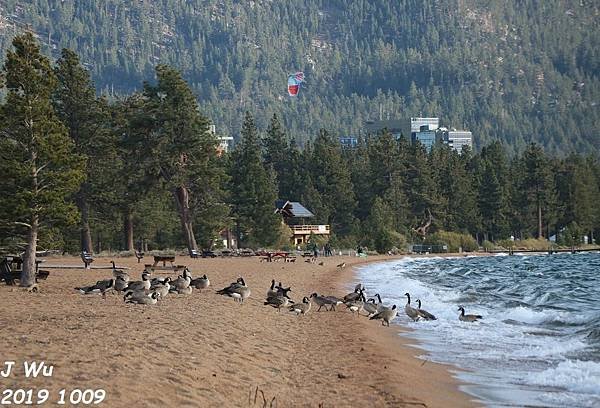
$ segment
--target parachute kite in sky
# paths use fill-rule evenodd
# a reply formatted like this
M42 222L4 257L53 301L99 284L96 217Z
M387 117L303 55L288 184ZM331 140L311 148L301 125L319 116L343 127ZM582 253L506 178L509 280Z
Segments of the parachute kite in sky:
M300 85L304 80L304 73L302 72L296 72L295 74L289 75L288 80L288 94L291 96L295 96L298 94Z

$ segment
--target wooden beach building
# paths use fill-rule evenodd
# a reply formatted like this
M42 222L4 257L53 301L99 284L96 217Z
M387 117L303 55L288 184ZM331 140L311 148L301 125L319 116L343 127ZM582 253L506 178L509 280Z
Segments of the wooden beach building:
M321 235L330 236L330 225L320 224L311 224L307 223L310 219L314 217L314 214L298 202L295 202L283 200L277 200L275 212L282 215L282 221L291 229L293 234L291 239L294 246L304 244L308 242L311 235Z

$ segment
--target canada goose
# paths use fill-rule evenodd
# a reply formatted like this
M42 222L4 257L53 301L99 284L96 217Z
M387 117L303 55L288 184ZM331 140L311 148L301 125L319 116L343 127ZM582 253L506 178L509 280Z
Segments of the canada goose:
M288 299L291 299L288 294L291 290L291 287L284 288L280 287L278 290L277 296L282 296Z
M482 319L484 318L480 315L469 314L465 315L465 311L463 307L462 306L457 309L462 312L459 316L459 320L461 321L470 322L474 322L478 320L478 319Z
M168 295L169 291L171 287L170 282L171 281L170 277L167 277L164 282L165 283L158 283L151 285L150 290L154 292L159 293L161 299Z
M367 312L369 314L366 316L370 317L378 313L378 306L375 302L375 299L371 298L366 302L364 302L363 306L363 310Z
M389 322L395 318L397 313L396 306L397 305L393 305L390 309L387 309L380 312L370 317L370 320L373 320L382 319L382 325L386 324L387 323L388 328L389 326Z
M323 298L327 299L330 303L331 307L330 306L330 310L336 311L335 307L344 303L345 302L341 299L335 296L327 296Z
M122 276L117 276L115 279L114 286L114 290L118 291L116 292L120 292L122 291L127 287L128 283L128 281Z
M275 281L276 280L272 279L270 288L268 289L266 298L277 296L278 292L278 290L275 286Z
M317 264L320 266L324 266L324 262L322 261Z
M345 302L346 305L349 310L354 314L356 311L357 315L360 315L360 311L362 311L364 306L364 296L361 290L360 295L361 296L357 299Z
M323 306L327 310L331 310L327 308L327 304L331 306L334 311L335 309L335 302L332 300L322 296L319 296L316 292L311 295L311 299L315 302L315 304L319 306L320 307L316 310L319 311Z
M190 286L191 281L192 277L187 267L183 270L183 275L180 276L175 280L170 285L178 290L183 289L185 289Z
M147 296L133 297L129 299L126 300L126 303L149 304L156 304L157 300L160 295L159 293L153 292L151 295Z
M342 269L346 267L346 263L344 262L343 262L339 264L335 267Z
M384 310L390 309L390 307L386 306L382 303L381 297L378 293L373 297L376 297L378 300L377 307L377 311L380 312Z
M178 294L189 295L193 292L193 288L191 285L184 288L175 288L174 292L172 289L170 292L173 292Z
M289 310L296 313L297 317L300 314L305 314L309 312L311 308L311 303L309 298L308 297L304 297L302 303L300 303L294 304L288 307Z
M405 312L409 318L410 317L413 321L415 321L419 320L420 316L417 310L410 305L410 295L408 292L404 294L407 296L407 303L405 306Z
M147 290L136 290L138 291L130 290L126 290L122 299L126 302L132 299L135 303L139 299L143 298L148 297L152 294L149 293L145 291Z
M282 307L287 307L294 302L287 297L288 296L278 295L274 296L268 297L264 303L264 305L269 305L273 307L278 309L279 312Z
M153 286L159 284L164 284L167 279L167 278L171 281L170 277L169 277L155 277L151 279L151 286ZM145 271L144 273L150 273Z
M146 290L146 291L150 289L151 283L149 279L149 274L145 272L143 273L142 274L142 280L140 281L129 281L127 287L124 289L128 291L130 290L137 291L142 290Z
M112 288L114 284L114 279L109 279L103 280L98 281L93 285L85 287L76 287L75 290L77 290L82 294L102 294L103 297L105 297L106 292Z
M115 264L114 260L111 260L113 277L116 278L120 276L122 276L125 281L129 281L129 277L128 272L125 271L120 269L117 269Z
M231 283L230 285L220 290L219 290L215 292L219 294L225 294L220 292L222 292L232 290L236 288L238 288L245 285L245 283L244 279L240 277L240 278L237 279L236 282Z
M359 283L355 289L355 291L344 296L344 302L353 301L359 299L360 299L361 296L363 296L363 290Z
M202 277L196 278L191 280L190 285L200 290L208 288L210 285L210 280L208 279L206 274L205 273Z
M420 299L417 299L416 302L418 306L417 311L420 317L424 318L426 320L437 320L437 318L435 316L428 312L422 309L421 308L421 303Z
M240 277L236 282L231 284L227 287L217 291L216 293L235 298L233 299L241 303L250 296L251 292L249 288L245 284L244 279Z

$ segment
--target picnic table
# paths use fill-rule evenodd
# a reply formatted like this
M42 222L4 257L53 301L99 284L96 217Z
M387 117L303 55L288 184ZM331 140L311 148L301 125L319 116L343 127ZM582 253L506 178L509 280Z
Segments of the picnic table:
M1 261L0 262L0 281L4 280L7 285L15 285L15 280L19 280L22 271L23 259L19 256L8 256ZM43 270L39 270L39 266L44 260L36 259L36 283L38 279L45 280L48 276L50 272Z
M145 264L145 270L147 270L151 272L160 271L165 271L180 272L184 270L187 266L185 265L180 265L162 266L150 264Z
M154 262L151 266L156 267L160 261L161 262L163 263L163 267L165 267L167 262L169 262L172 268L174 266L175 258L175 256L173 255L161 256L163 255L154 255Z
M282 251L279 251L275 252L263 252L259 255L261 255L261 261L265 261L269 262L278 261L282 259L286 262L295 262L296 257L290 254L292 253L288 252Z

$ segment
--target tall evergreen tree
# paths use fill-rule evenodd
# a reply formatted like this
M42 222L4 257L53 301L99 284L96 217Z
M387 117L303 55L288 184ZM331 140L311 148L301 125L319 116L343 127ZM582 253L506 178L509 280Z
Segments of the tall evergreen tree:
M233 214L236 224L237 233L240 244L247 246L267 246L272 245L278 240L281 220L280 216L274 213L277 194L275 179L275 174L271 167L265 167L262 159L260 139L252 115L247 111L241 131L241 138L232 155L231 166L231 198Z
M0 131L0 162L3 162L2 191L11 192L0 196L0 206L1 218L14 225L26 227L27 245L24 255L20 284L25 287L34 283L38 235L43 227L61 221L75 221L78 215L75 207L65 199L78 189L84 178L82 157L75 153L74 144L63 124L59 121L52 107L51 96L56 87L56 78L47 58L43 56L32 34L26 33L13 39L14 51L8 51L2 74L8 94L0 110L0 117L3 125Z
M264 162L266 166L272 167L276 174L279 194L280 198L285 199L289 199L289 192L285 191L287 174L286 170L288 159L287 155L288 151L288 144L281 124L276 114L275 113L271 119L269 128L267 130L266 136L263 141L264 149Z
M522 174L523 178L520 184L521 190L524 195L530 218L537 220L535 227L538 239L544 236L544 232L543 224L545 213L552 214L556 201L556 193L554 180L548 160L540 145L533 143L528 146L521 158Z
M438 209L438 203L435 179L434 179L431 168L428 162L428 157L424 147L419 144L410 145L407 169L404 175L404 183L406 187L406 192L411 218L409 219L410 227L414 228L420 226L428 215L428 211L432 213L434 222L435 222Z
M320 194L328 209L329 214L328 221L334 233L341 236L348 235L352 230L354 223L354 212L356 203L348 167L341 154L341 148L325 130L321 130L314 143L314 148L309 166L314 187Z
M105 165L115 156L115 144L108 129L109 122L108 109L104 100L96 98L94 87L87 70L81 65L77 54L68 49L63 49L61 58L57 62L54 72L58 80L58 85L53 96L53 106L59 118L68 129L69 135L76 145L77 151L86 157L86 179L75 196L75 202L81 214L81 247L83 251L92 252L92 236L90 228L90 201L95 197L102 196L107 189L106 182L112 180L109 173L114 173L114 167Z
M153 119L152 130L144 141L146 159L151 161L153 170L157 176L163 178L167 188L173 195L180 218L184 239L189 252L198 249L193 227L194 211L212 204L222 202L224 175L222 167L218 165L218 158L216 153L217 139L210 131L208 119L200 113L196 99L191 90L178 71L168 66L160 65L155 68L158 82L155 86L146 83L144 87L144 95L147 99L146 105L147 115Z

